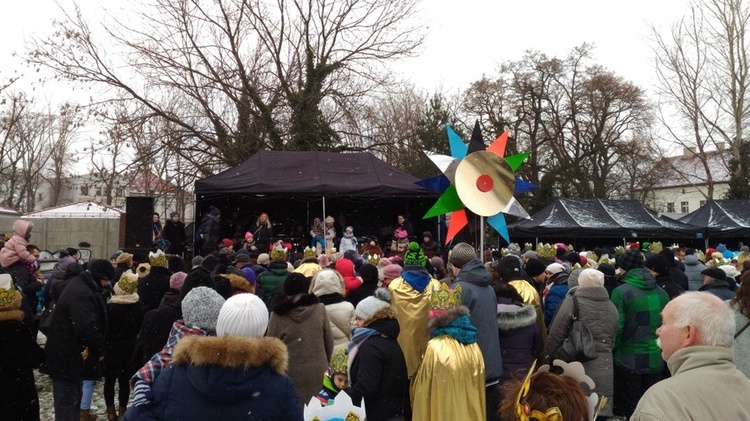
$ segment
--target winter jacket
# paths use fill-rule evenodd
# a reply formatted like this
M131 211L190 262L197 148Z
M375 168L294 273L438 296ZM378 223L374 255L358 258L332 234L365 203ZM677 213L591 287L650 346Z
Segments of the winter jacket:
M362 280L362 286L351 291L346 296L346 300L351 303L356 308L357 304L366 297L373 296L378 286L378 271L376 267L372 265L366 264L360 270L360 277Z
M396 339L400 332L399 325L391 307L387 307L373 314L366 327L375 330L380 333L368 338L361 344L354 358L350 363L349 376L350 387L345 391L351 397L354 404L359 406L364 398L368 421L383 421L392 419L403 414L404 405L408 403L408 387L409 383L404 355Z
M254 240L256 246L261 253L269 252L273 237L273 231L271 226L270 228L268 223L261 223L260 221L256 221L251 227L250 229L253 235Z
M734 359L734 363L739 370L747 377L750 378L750 326L734 339L733 343ZM735 317L735 334L745 327L750 322L750 318L740 311L739 306L726 300L726 303L734 313Z
M676 263L680 263L675 260L675 266L669 267L669 276L675 283L681 287L683 291L688 290L689 286L689 282L685 272L677 267Z
M52 312L45 350L47 354L46 362L40 371L52 377L70 380L80 380L84 374L84 360L92 362L95 370L100 357L104 355L105 347L105 336L107 325L106 307L96 283L87 272L83 272L69 281Z
M321 385L321 375L325 371L332 356L333 344L333 336L325 307L313 295L301 294L287 298L275 307L270 317L267 336L279 338L287 347L289 354L289 364L288 375L293 380L297 390L299 402L306 403L319 392Z
M382 248L377 244L371 245L369 241L363 244L359 251L360 255L367 257L376 255L382 258L384 255Z
M35 294L43 288L43 284L39 282L34 274L30 273L27 263L19 261L4 269L11 277L17 288L21 289L22 292L26 298L32 316L36 313L39 301L39 297Z
M500 347L502 351L502 358L503 372L501 376L501 382L505 382L514 378L523 378L534 360L543 352L544 344L539 326L537 322L536 311L532 305L523 305L506 298L499 298L497 306L497 325L499 332Z
M174 323L178 320L182 318L181 307L179 299L172 301L165 301L170 296L168 292L163 299L158 309L152 310L145 312L136 340L133 355L133 360L139 367L151 359L152 356L162 350L168 339Z
M7 268L17 262L22 261L26 263L33 263L37 259L25 248L29 245L27 238L29 238L31 229L33 228L33 223L23 220L16 220L13 225L13 235L4 245L0 252L0 267Z
M0 306L0 356L0 398L0 413L3 419L13 420L28 419L39 419L39 408L38 395L32 370L39 367L45 360L45 352L37 343L30 333L28 327L23 323L24 313L20 308L23 299L21 292L15 291L13 300Z
M169 243L169 252L173 254L181 255L184 250L184 244L186 239L185 224L181 221L174 222L171 218L165 222L163 230L163 236Z
M686 291L682 287L671 278L671 275L661 275L654 278L658 286L665 290L669 297L670 301Z
M266 299L269 300L278 286L283 284L284 281L289 274L287 270L288 266L286 262L281 260L272 260L268 266L268 270L258 275L257 282L266 295Z
M357 238L353 235L344 234L341 239L339 245L339 250L342 254L349 250L357 252L358 248Z
M342 258L338 260L335 264L335 270L339 272L342 276L344 280L345 284L345 291L344 296L348 295L348 293L360 287L363 283L362 279L355 275L354 264L351 260Z
M213 210L203 219L202 223L205 227L203 234L203 250L210 252L215 251L221 237L221 225L218 214L217 216Z
M569 274L565 272L560 272L550 279L544 299L545 325L549 328L560 304L566 296L569 288L567 283Z
M728 282L724 280L715 280L711 282L706 284L705 284L698 289L702 292L707 292L715 295L722 300L730 300L735 297L735 293L731 290Z
M492 276L479 259L473 259L463 265L453 284L453 288L459 285L462 287L462 304L469 309L471 322L478 330L477 341L483 355L485 367L485 379L488 384L499 380L503 370L499 334L497 327L497 301L494 291L491 286Z
M600 396L607 396L610 403L599 414L603 416L612 416L612 399L614 391L613 378L613 356L612 351L617 330L619 316L617 308L610 300L606 288L588 287L584 288L578 287L573 295L577 298L579 309L579 319L586 324L593 336L598 358L582 363L586 373L595 383L594 391ZM561 305L549 331L546 347L546 353L552 357L567 337L569 329L573 321L574 305L572 297L567 297Z
M688 287L690 291L697 291L703 284L703 275L700 273L707 268L705 265L698 260L697 256L693 255L686 255L683 261L685 268L685 274L688 280Z
M140 406L132 406L125 420L165 420L258 420L299 421L303 420L302 409L293 382L285 374L289 358L285 346L277 338L215 337L200 337L192 336L184 339L176 346L172 365L161 373L152 387L154 398L151 404Z
M542 337L542 342L545 343L547 335L547 329L544 320L544 314L541 297L539 293L532 283L524 279L516 279L508 282L509 285L513 286L523 300L523 304L532 306L536 312L537 323L540 329Z
M690 346L678 350L670 357L667 363L672 376L650 387L640 400L630 421L702 420L750 420L750 407L747 403L747 398L750 394L750 380L734 367L732 349L727 347L703 346Z
M144 318L144 306L141 301L125 304L116 303L118 295L107 304L108 324L106 335L106 347L104 365L104 377L116 377L123 375L132 376L141 365L135 366L132 361L137 336Z
M331 329L334 343L333 355L340 349L346 349L346 346L351 339L351 331L355 324L355 309L353 305L345 300L342 294L343 290L341 284L342 278L334 271L327 270L319 274L329 274L329 276L315 276L314 281L311 285L311 291L325 306L326 312Z
M152 266L148 275L138 280L138 285L137 292L144 305L144 310L147 311L158 308L159 304L166 293L170 290L169 281L172 273L166 267Z
M656 329L660 327L662 321L661 312L669 300L668 294L658 286L652 274L646 268L636 268L628 271L622 279L624 283L612 292L611 300L617 308L619 314L617 332L614 345L614 355L615 365L631 370L637 374L652 374L661 372L663 365L661 350L656 344Z

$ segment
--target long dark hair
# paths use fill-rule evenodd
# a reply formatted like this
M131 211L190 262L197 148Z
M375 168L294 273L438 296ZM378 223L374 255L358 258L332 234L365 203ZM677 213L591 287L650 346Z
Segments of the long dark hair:
M740 312L746 316L750 317L750 270L744 270L740 278L740 286L736 293L735 297L731 301L732 304L737 306Z

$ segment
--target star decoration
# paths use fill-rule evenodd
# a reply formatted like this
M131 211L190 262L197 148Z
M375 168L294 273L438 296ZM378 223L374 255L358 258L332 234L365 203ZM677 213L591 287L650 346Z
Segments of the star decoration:
M451 212L451 220L446 237L446 245L468 224L466 209L487 218L487 222L510 244L509 236L504 214L508 214L528 219L531 217L514 196L531 190L537 187L531 183L515 178L514 174L530 154L524 153L505 157L505 153L509 132L505 131L488 147L484 144L478 121L474 128L470 145L466 144L450 126L446 126L451 152L450 156L424 151L427 156L441 171L443 175L423 180L419 184L443 193L423 218L428 218Z

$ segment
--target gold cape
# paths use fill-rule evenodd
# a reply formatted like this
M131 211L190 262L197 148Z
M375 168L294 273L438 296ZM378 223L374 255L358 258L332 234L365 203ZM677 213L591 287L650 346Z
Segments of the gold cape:
M397 339L405 358L407 367L408 377L413 377L416 373L429 340L428 317L429 301L432 290L439 288L440 282L432 278L424 292L420 293L410 286L403 278L399 277L393 280L388 287L392 294L391 304L396 312L396 317L399 323L400 332Z
M485 391L485 373L483 357L478 344L464 345L448 335L443 335L429 340L422 362L413 383L413 421L486 420Z

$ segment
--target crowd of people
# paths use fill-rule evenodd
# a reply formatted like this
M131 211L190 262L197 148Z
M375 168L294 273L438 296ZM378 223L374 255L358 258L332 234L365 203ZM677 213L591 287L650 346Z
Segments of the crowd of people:
M39 420L39 405L33 369L51 377L56 420L91 420L103 415L109 420L172 419L220 419L303 420L306 406L335 406L338 399L366 409L367 420L499 420L562 419L580 421L618 416L636 420L704 419L750 419L743 397L750 393L750 250L730 251L723 244L705 251L649 244L578 252L563 244L538 245L535 251L512 243L507 249L480 253L472 244L457 243L443 256L429 234L388 257L375 238L360 246L347 227L338 252L310 247L302 258L291 262L291 253L260 233L270 225L267 214L241 243L208 235L203 245L212 251L189 261L158 249L143 255L117 251L108 260L94 259L82 265L72 248L60 255L51 280L40 278L35 260L39 249L29 243L33 225L25 220L14 223L14 235L0 249L0 331L2 335L0 374L0 414L6 420ZM584 323L593 340L593 356L572 358L564 352L575 321ZM103 379L106 414L94 414L90 406L95 382ZM35 317L47 342L43 350L36 342ZM322 240L326 241L326 220L321 220ZM722 399L703 392L707 386Z

